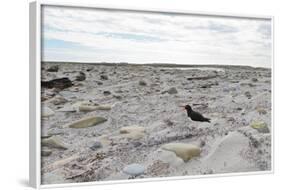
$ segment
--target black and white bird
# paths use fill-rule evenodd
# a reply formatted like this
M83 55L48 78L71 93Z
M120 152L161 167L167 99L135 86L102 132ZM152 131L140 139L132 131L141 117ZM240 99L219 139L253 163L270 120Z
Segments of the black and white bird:
M192 119L190 120L204 122L209 122L210 124L210 119L205 117L201 114L199 112L193 111L190 105L187 105L183 106L179 106L182 107L187 111L188 118L189 117Z

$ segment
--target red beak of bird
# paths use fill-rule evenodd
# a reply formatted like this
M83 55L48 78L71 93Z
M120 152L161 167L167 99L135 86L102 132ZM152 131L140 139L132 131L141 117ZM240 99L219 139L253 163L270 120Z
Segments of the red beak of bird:
M178 107L182 107L185 111L185 106L184 106L183 107L182 105Z

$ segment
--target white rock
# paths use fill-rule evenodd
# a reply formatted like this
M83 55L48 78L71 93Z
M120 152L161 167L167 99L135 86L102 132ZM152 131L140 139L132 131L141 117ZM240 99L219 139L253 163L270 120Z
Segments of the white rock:
M180 167L183 163L184 165L184 161L179 157L177 157L175 153L171 151L167 151L165 150L159 149L156 154L157 161L158 160L160 160L164 162L164 163L168 163L170 166L175 167Z
M136 163L128 165L123 169L123 172L130 175L137 176L143 174L145 170L145 167L139 164L134 164Z
M120 133L121 133L123 137L130 139L138 140L139 139L143 138L145 135L145 129L144 127L136 126L131 126L127 127L123 127L120 129Z
M161 147L162 149L174 152L177 156L181 158L185 161L187 161L196 156L199 156L201 151L199 147L191 144L179 143L168 143L170 144L166 144Z

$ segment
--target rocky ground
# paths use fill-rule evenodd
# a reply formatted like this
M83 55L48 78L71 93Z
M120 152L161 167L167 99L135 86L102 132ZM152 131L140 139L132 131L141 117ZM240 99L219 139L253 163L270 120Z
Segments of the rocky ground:
M271 69L226 66L210 68L203 68L189 67L184 69L163 67L127 65L115 66L66 63L42 63L42 88L41 92L42 110L42 133L41 142L42 184L49 184L127 179L146 178L243 172L263 171L271 170ZM187 104L191 105L193 109L212 119L211 123L194 122L189 119L186 112L178 106Z

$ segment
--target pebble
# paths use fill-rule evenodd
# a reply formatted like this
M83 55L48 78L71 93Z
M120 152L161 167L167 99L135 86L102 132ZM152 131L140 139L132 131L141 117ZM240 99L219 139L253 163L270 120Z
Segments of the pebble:
M98 141L94 142L92 146L89 148L94 151L100 148L102 148L102 143Z
M47 70L49 72L57 72L59 68L58 65L52 65L54 66L50 66Z
M100 79L103 80L108 80L108 76L106 75L100 75Z
M148 85L147 84L146 81L142 80L140 80L139 83L139 85L144 86Z
M129 175L136 176L143 174L145 170L145 167L142 165L134 163L135 164L126 165L128 166L124 167L123 172Z

